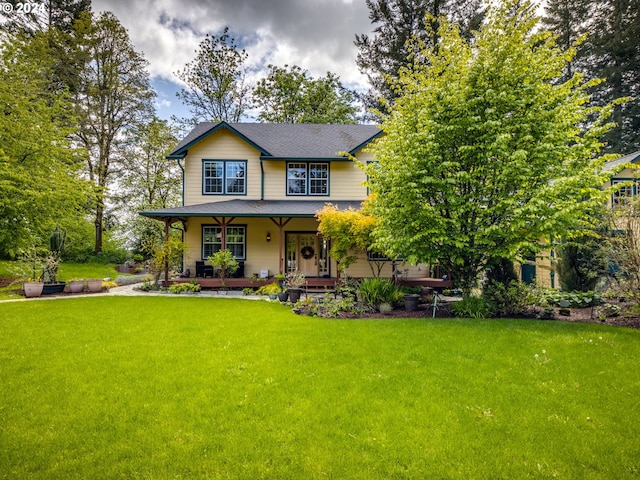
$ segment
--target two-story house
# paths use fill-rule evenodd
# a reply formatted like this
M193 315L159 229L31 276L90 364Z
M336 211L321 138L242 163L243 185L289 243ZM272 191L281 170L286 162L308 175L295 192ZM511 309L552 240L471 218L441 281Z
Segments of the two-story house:
M184 268L199 276L206 274L206 258L221 249L229 249L242 265L239 275L247 278L268 271L268 275L299 271L310 277L336 277L338 267L329 254L329 244L318 232L318 222L315 215L328 201L342 209L359 208L367 195L366 174L349 158L348 153L363 162L373 161L373 154L364 151L383 132L375 125L285 124L217 122L200 124L179 143L167 158L179 162L183 172L183 206L141 213L142 215L162 221L168 226L180 221L184 226L184 241L189 247L184 259ZM366 252L359 252L362 259L350 266L347 273L354 277L372 276ZM402 274L421 277L428 276L424 266L400 266ZM391 262L382 271L382 276L390 277L397 266Z

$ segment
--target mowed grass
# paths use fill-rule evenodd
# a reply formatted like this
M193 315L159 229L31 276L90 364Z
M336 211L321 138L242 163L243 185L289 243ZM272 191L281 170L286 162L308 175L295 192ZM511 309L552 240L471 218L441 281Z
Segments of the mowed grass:
M297 316L276 303L238 299L153 297L95 297L0 304L0 477L13 479L158 478L309 479L538 478L619 479L640 477L640 331L594 325L522 320L330 320Z

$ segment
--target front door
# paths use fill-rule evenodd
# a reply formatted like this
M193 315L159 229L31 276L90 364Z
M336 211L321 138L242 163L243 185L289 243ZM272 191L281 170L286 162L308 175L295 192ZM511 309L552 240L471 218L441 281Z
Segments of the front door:
M328 254L326 241L315 232L306 232L302 233L287 233L287 257L286 268L287 272L299 271L307 277L315 277L328 275Z

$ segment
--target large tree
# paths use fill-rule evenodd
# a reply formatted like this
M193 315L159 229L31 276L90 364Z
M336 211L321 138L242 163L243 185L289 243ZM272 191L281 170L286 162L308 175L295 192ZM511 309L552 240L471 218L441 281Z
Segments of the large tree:
M94 254L102 251L106 203L110 194L109 188L114 184L114 175L118 172L117 165L122 158L121 153L125 135L130 130L142 124L149 119L153 110L152 105L153 94L146 69L147 62L133 47L126 30L112 13L106 12L84 24L85 48L89 61L83 71L75 101L80 123L77 136L80 142L87 150L87 175L95 186L93 207L95 231Z
M607 143L606 150L619 153L630 153L640 149L640 9L635 0L548 0L545 11L544 23L558 36L558 44L566 50L575 46L578 52L571 62L567 64L567 72L580 71L590 78L602 78L606 80L593 88L593 99L600 105L605 105L614 99L628 96L628 101L615 106L613 116L617 126L609 131L604 138ZM589 32L585 40L576 45L576 40L585 32Z
M604 158L594 159L602 145L599 138L608 127L604 122L608 109L589 106L588 85L578 73L565 83L556 81L563 75L567 57L548 33L535 29L537 22L530 3L511 0L491 10L487 23L472 42L464 41L456 27L441 18L438 34L441 38L439 48L427 47L420 53L425 59L400 72L401 95L383 123L384 134L374 147L377 162L366 167L370 178L373 214L381 218L375 233L377 248L391 257L402 257L416 262L439 263L450 268L462 287L469 290L485 266L497 258L513 259L540 250L542 239L578 236L594 222L589 213L603 202L601 168ZM581 127L591 116L599 116L601 121L585 131Z
M411 55L419 53L413 46L411 40L416 39L432 48L438 44L437 18L441 15L460 24L463 36L469 37L472 31L480 27L483 17L482 0L367 0L370 22L374 26L372 38L367 34L356 35L354 42L359 51L356 62L361 72L366 74L371 85L371 89L364 97L365 106L385 111L387 106L384 102L392 103L397 96L393 86L399 75L399 70L409 64Z
M195 59L185 65L184 69L176 73L177 77L187 85L177 95L185 105L189 107L192 115L191 121L195 123L202 121L219 121L238 122L248 107L249 94L250 90L245 81L245 69L244 64L248 56L245 50L239 50L234 38L229 35L227 26L221 36L209 35L201 42Z
M119 183L119 202L123 218L127 220L126 225L128 236L134 250L140 253L144 245L163 237L163 225L157 221L139 216L139 212L143 210L168 208L180 205L182 179L180 169L177 162L164 158L178 141L175 129L167 121L154 117L150 122L133 129L130 133L126 150L127 164Z
M1 45L0 72L0 185L0 256L13 256L21 249L40 243L45 243L54 227L59 224L66 228L81 220L88 191L87 184L81 179L82 157L69 141L69 137L76 127L69 97L63 94L52 94L48 88L54 66L49 51L47 38L41 34L27 39L20 35L10 37Z
M253 91L254 105L260 109L258 120L266 122L283 123L332 123L337 124L356 123L356 113L357 109L354 105L355 97L354 93L343 87L338 76L329 72L323 77L315 79L308 76L308 72L295 65L280 67L269 65L269 72L266 78L260 80Z

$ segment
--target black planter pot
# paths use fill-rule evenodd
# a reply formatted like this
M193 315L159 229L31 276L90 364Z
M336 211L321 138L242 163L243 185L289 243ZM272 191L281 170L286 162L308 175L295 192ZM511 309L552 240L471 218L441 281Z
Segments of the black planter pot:
M414 311L418 309L419 299L420 299L420 295L416 294L408 294L403 296L404 300L405 308L408 311Z
M60 283L50 284L44 284L42 294L45 295L51 294L62 293L63 292L66 285L66 282L58 282Z
M286 302L288 300L289 294L287 291L276 294L278 295L278 300L282 302Z
M300 299L301 291L300 289L290 289L288 290L289 296L289 298L292 303L294 303L298 301Z

